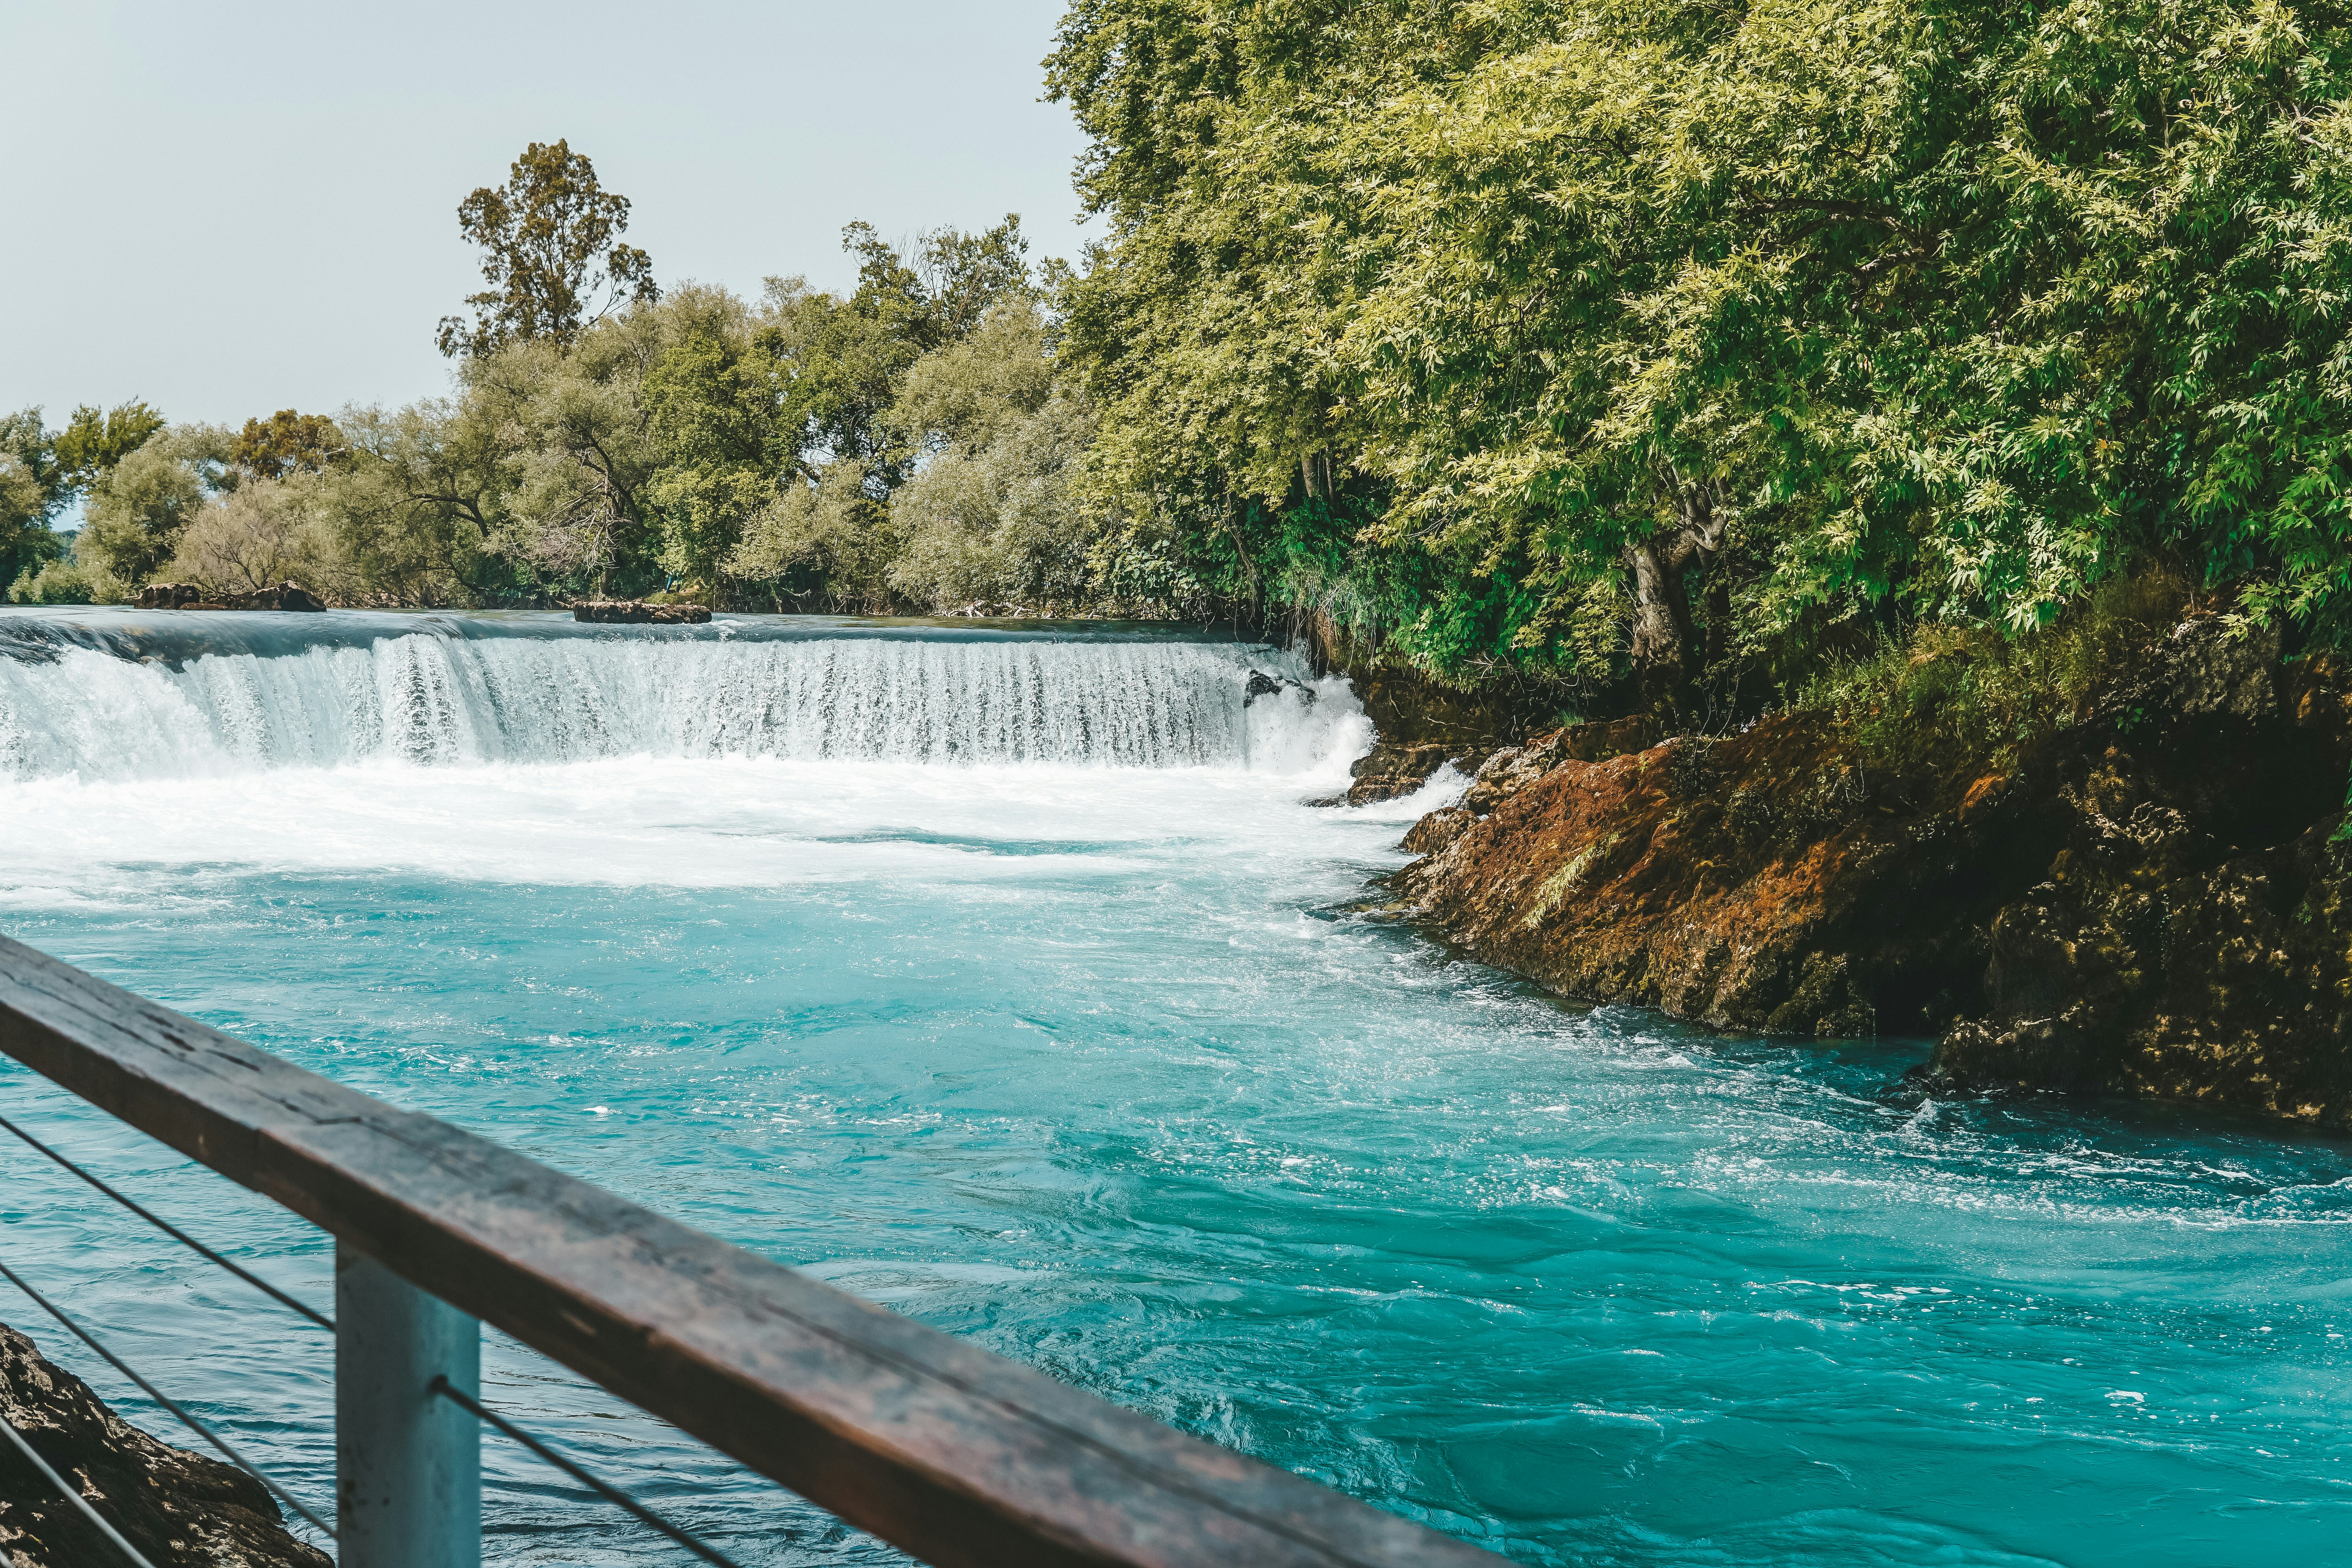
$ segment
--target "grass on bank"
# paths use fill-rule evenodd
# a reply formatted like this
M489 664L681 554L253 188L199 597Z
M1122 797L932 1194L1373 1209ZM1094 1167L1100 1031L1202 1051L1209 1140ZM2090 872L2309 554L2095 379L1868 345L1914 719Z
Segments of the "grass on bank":
M2154 658L2158 646L2198 601L2191 585L2169 570L2152 568L2105 583L2046 627L2014 637L1995 626L1921 621L1904 633L1885 635L1869 651L1833 662L1790 694L1788 711L1821 716L1851 739L1865 768L1910 777L2008 770L2031 745L2086 719L2099 698ZM2128 729L2136 717L2127 711L2120 721Z

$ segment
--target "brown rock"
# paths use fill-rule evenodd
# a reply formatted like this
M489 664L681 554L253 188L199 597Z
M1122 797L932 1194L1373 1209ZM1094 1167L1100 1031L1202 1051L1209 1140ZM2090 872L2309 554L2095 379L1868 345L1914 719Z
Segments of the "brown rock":
M1364 805L1402 797L1422 788L1448 761L1467 760L1478 754L1475 749L1453 749L1439 742L1416 744L1380 744L1350 766L1354 783L1334 804Z
M1722 742L1679 741L1598 763L1560 756L1560 736L1489 760L1461 808L1483 818L1431 827L1442 847L1398 875L1399 890L1469 951L1572 996L1655 1005L1680 1016L1770 1032L1835 1035L1873 1033L1885 1012L1907 1004L1915 1013L1935 991L1982 969L1981 946L1928 914L1959 868L1958 846L1928 833L1912 854L1889 855L1890 840L1913 847L1916 816L1893 824L1874 813L1817 726L1783 718Z
M254 594L225 595L220 600L206 600L198 585L187 584L156 584L142 589L137 602L140 608L173 608L205 610L264 610L302 612L323 612L327 606L320 599L299 584L289 581Z
M263 1487L238 1469L160 1442L121 1420L79 1379L41 1357L30 1339L0 1324L0 1414L131 1543L159 1568L331 1568L327 1554L293 1538L281 1525L278 1507ZM13 1568L91 1568L119 1561L117 1550L4 1438L0 1438L0 1560Z
M1454 805L1424 815L1405 835L1402 847L1417 855L1435 855L1450 847L1478 820L1475 813L1465 805Z
M593 600L575 602L572 606L576 621L606 624L637 624L667 625L703 624L710 620L710 611L704 605L683 604L659 604L631 600Z
M1397 875L1396 887L1412 906L1472 953L1582 999L1641 1003L1720 1026L1791 1034L1940 1033L1929 1076L1949 1086L2088 1089L2240 1107L2331 1126L2352 1126L2352 847L2335 840L2352 742L2352 682L2325 656L2281 665L2274 644L2236 642L2210 617L2186 625L2077 724L2044 738L2003 771L1901 778L1874 774L1824 717L1777 716L1718 742L1684 739L1595 763L1570 753L1579 729L1492 755L1460 806L1423 820L1406 843L1423 857Z

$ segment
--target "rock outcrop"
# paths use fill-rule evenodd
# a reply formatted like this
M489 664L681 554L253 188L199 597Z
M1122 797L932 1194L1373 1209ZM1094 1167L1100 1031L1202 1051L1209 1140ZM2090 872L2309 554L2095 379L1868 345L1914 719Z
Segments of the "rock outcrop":
M571 606L576 621L594 623L669 625L703 624L710 621L710 611L703 605L686 604L661 604L635 600L594 600L576 602Z
M299 584L288 581L255 593L206 598L201 587L191 584L154 584L142 590L137 602L137 607L205 610L261 610L322 613L327 607L323 601Z
M79 1379L44 1359L28 1338L0 1324L0 1415L129 1542L159 1568L331 1568L328 1555L288 1534L276 1502L260 1484L233 1467L163 1444L121 1420ZM10 1568L94 1568L119 1561L117 1550L4 1438L0 1438L0 1563Z
M1355 688L1379 738L1373 750L1351 766L1352 784L1346 793L1315 804L1360 805L1401 797L1420 789L1448 763L1465 773L1474 771L1490 755L1525 735L1541 702L1510 693L1472 694L1455 691L1409 672L1382 670L1356 678Z
M2087 1089L2227 1105L2334 1127L2352 1126L2352 847L2336 840L2352 742L2352 684L2326 656L2282 665L2275 642L2231 640L2210 617L2183 625L2142 671L2114 682L2087 711L1995 773L1878 773L1825 717L1780 715L1719 740L1685 737L1596 758L1618 742L1573 728L1490 756L1461 804L1422 819L1404 842L1422 857L1395 879L1404 903L1469 952L1575 997L1638 1003L1717 1026L1804 1036L1933 1035L1941 1038L1926 1073L1947 1086Z

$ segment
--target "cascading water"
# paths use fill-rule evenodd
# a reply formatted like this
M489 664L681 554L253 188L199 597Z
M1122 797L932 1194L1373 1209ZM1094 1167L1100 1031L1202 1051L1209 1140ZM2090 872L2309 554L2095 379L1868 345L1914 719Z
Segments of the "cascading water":
M1263 647L1163 640L908 640L855 637L783 640L627 636L469 638L430 628L276 653L212 651L169 662L79 647L46 649L41 659L0 656L0 776L116 778L391 761L429 765L572 763L602 757L837 759L927 763L1066 763L1127 767L1239 766L1289 773L1361 750L1370 733L1343 680L1310 685L1293 657ZM1270 667L1286 678L1277 690L1249 696L1249 676Z
M1340 683L1247 699L1250 670L1306 680L1270 649L1072 628L980 629L769 618L621 633L530 616L148 616L87 610L0 616L0 929L367 1091L435 1113L1067 1380L1538 1564L2210 1564L2334 1561L2351 1525L2340 1413L2352 1390L2352 1161L2343 1144L2168 1112L2039 1100L1937 1100L1903 1084L1925 1043L1742 1041L1622 1009L1584 1012L1447 955L1380 908L1401 832L1444 790L1379 808L1318 810L1369 734ZM332 1493L331 1347L39 1161L16 1161L0 1189L0 1253L322 1510ZM896 1557L511 1344L486 1345L485 1394L752 1565L897 1563ZM314 1232L25 1074L0 1068L0 1110L294 1292L331 1301L331 1249ZM492 1563L685 1562L497 1440L484 1450ZM54 1333L42 1345L157 1432L169 1418Z

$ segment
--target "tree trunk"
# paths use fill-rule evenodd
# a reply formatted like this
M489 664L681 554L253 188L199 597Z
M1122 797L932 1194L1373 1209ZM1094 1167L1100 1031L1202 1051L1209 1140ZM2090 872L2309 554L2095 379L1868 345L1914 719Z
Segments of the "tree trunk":
M1724 525L1716 516L1712 486L1685 486L1678 499L1678 524L1627 544L1625 559L1632 576L1634 605L1630 651L1635 681L1644 708L1669 709L1676 705L1691 678L1692 625L1686 574L1690 566L1709 562L1723 542Z
M1627 563L1633 574L1634 606L1630 653L1638 675L1669 669L1678 677L1685 663L1691 625L1682 572L1670 563L1670 552L1662 549L1656 537L1628 545Z
M1320 499L1328 505L1332 500L1333 487L1330 458L1328 454L1320 452L1303 453L1300 461L1302 482L1307 500Z

